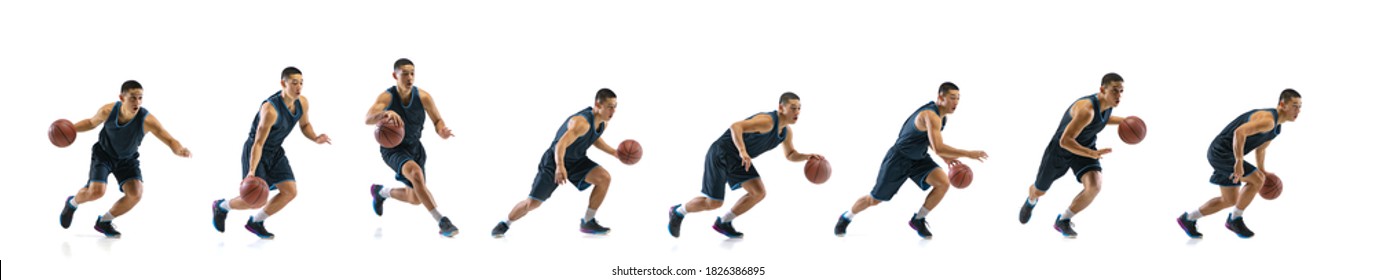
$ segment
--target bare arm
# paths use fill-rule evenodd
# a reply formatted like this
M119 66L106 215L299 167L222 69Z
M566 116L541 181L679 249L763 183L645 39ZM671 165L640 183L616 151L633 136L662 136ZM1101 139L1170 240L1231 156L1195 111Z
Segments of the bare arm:
M101 107L93 117L79 121L74 124L74 129L78 132L83 132L91 130L105 122L113 109L114 103L112 102Z
M1259 170L1266 172L1265 164L1266 150L1272 142L1267 140L1267 142L1258 147L1255 151L1255 155L1257 164L1256 165Z
M391 122L399 121L401 119L394 111L386 110L391 100L391 95L387 92L383 92L378 97L374 104L370 108L366 116L365 124L370 125L375 125L383 120Z
M1094 150L1079 144L1075 139L1089 123L1093 117L1093 110L1090 105L1091 103L1087 101L1081 101L1072 106L1071 113L1072 118L1061 135L1059 141L1060 146L1073 154L1094 159L1101 158L1103 154L1109 150L1101 151Z
M1270 113L1253 114L1250 120L1236 129L1233 134L1233 148L1235 162L1233 178L1234 182L1240 181L1243 174L1243 165L1244 149L1246 137L1273 129L1275 124ZM1258 165L1259 170L1261 162L1259 160Z
M251 149L249 163L249 169L246 176L254 176L260 160L263 148L268 136L271 131L271 127L276 123L277 113L270 103L265 102L260 108L259 121L252 148Z
M567 123L567 128L565 132L559 139L555 146L555 151L554 158L556 167L555 178L556 184L561 184L566 180L567 174L564 159L566 153L567 147L571 145L576 139L587 132L589 126L583 118L574 116L570 118Z
M926 131L929 139L930 144L935 153L949 163L961 157L971 158L982 161L985 156L983 151L969 151L955 148L944 143L941 127L940 118L935 112L929 111L922 111L916 118L918 119L913 123L919 131Z
M594 146L596 147L600 150L610 155L616 156L616 154L617 150L611 147L611 146L604 142L603 138L599 138L595 141Z
M773 128L773 119L767 115L763 114L759 114L747 119L733 123L730 128L732 135L733 143L738 150L743 159L748 157L743 138L744 133L767 133Z
M144 124L144 130L147 132L152 134L160 140L170 148L174 154L184 157L190 157L191 155L188 149L182 146L180 142L170 135L170 133L165 129L157 118L150 114L146 116Z
M318 144L330 143L330 138L324 134L317 135L314 131L309 118L309 111L310 107L308 99L304 96L300 97L302 105L302 115L298 123L303 136Z
M1120 116L1110 116L1108 123L1110 125L1117 125L1121 123L1125 118Z
M453 136L452 130L448 128L440 114L438 109L429 93L424 90L420 90L419 92L421 100L429 117L431 118L437 134L443 139L447 139Z

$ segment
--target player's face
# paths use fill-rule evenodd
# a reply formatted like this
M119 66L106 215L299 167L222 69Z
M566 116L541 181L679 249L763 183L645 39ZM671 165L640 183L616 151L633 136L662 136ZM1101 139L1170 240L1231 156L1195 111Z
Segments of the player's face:
M303 78L301 74L293 74L282 80L283 93L290 96L298 96L301 94L301 90L303 86Z
M950 112L954 112L958 105L960 98L960 90L951 90L940 96L942 103L947 107Z
M140 109L142 101L143 95L143 89L133 89L128 91L121 94L120 98L125 108L130 110L136 112Z
M414 65L406 65L394 71L393 76L398 82L400 86L409 88L413 84L415 75Z
M618 104L616 98L609 98L595 104L594 108L598 114L602 115L605 119L610 120L613 116L616 110Z
M1281 103L1282 116L1292 121L1297 119L1300 113L1302 105L1302 98L1293 98L1289 100Z
M1101 86L1101 91L1104 95L1104 100L1116 107L1120 104L1121 98L1122 93L1124 90L1122 82L1112 82L1108 84Z
M788 100L787 102L780 104L779 114L788 124L792 124L798 121L801 109L801 105L800 100L793 99L795 100Z

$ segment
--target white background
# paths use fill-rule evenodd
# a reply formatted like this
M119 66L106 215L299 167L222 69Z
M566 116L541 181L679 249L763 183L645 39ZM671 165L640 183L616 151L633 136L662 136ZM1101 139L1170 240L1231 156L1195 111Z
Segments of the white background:
M498 3L387 3L173 2L146 3L8 1L0 13L0 69L14 125L4 138L6 195L0 196L0 255L5 279L190 277L207 278L330 276L457 278L552 277L575 279L716 279L721 276L610 276L615 267L764 266L766 276L731 276L743 279L797 279L807 277L913 278L1352 277L1371 260L1364 202L1373 194L1365 166L1371 155L1360 116L1372 100L1372 8L1362 3L1307 1L1279 4L1248 1L1119 3L1102 1L913 3L899 2L701 1L674 3L639 1L506 1ZM735 224L748 237L730 242L710 229L711 220L727 209L689 215L680 240L666 234L667 209L699 194L705 148L734 121L771 109L783 91L797 92L804 106L794 139L799 151L827 155L835 172L825 185L810 185L802 175L803 163L786 162L779 148L756 159L770 195ZM52 120L89 118L100 105L116 100L120 82L135 78L145 85L145 105L195 156L179 159L150 134L141 149L146 196L136 209L115 221L125 238L103 239L90 224L118 198L118 192L81 206L71 230L58 227L59 202L85 182L95 133L82 133L69 148L54 148L43 136ZM890 201L858 216L844 239L830 234L837 215L871 189L879 164L906 116L933 97L943 80L960 84L964 98L945 131L948 144L991 154L984 164L966 160L977 174L971 188L952 191L929 218L935 239L922 241L904 224L926 195L909 183ZM261 242L241 228L250 211L232 212L226 234L211 229L208 205L237 191L241 148L258 102L280 89L277 74L288 65L302 68L315 131L333 136L334 145L313 145L297 132L284 144L299 183L300 197L266 224L279 238ZM1050 226L1080 188L1069 175L1054 185L1026 226L1013 220L1057 122L1071 100L1096 91L1100 76L1111 71L1124 75L1126 92L1116 114L1141 116L1150 127L1146 142L1125 146L1110 126L1098 145L1116 149L1103 160L1105 187L1093 205L1075 218L1080 239L1064 240ZM1204 240L1188 240L1172 219L1218 193L1203 155L1207 144L1227 122L1248 109L1271 107L1285 87L1304 93L1307 107L1270 148L1267 168L1283 177L1286 188L1280 200L1257 200L1245 215L1257 237L1242 241L1223 228L1223 214L1201 219ZM646 149L642 162L630 167L594 150L589 153L609 170L615 181L598 219L615 230L606 237L587 237L576 230L588 196L563 185L544 206L514 225L506 239L491 239L487 232L528 192L536 165L563 118L591 104L597 88L615 89L621 106L603 138L613 145L629 137ZM392 84L391 63L402 56L416 61L418 86L429 91L457 138L441 141L427 123L430 186L441 208L461 229L456 239L443 239L424 208L389 201L384 218L372 215L365 190L371 182L399 186L381 158L363 115L379 93ZM728 192L728 206L745 192Z

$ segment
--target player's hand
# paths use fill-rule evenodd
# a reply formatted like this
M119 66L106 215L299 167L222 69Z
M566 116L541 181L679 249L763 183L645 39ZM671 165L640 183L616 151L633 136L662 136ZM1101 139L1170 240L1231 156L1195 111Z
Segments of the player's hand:
M822 155L818 154L809 154L808 157L810 159L816 159L825 161L825 159Z
M1103 158L1103 156L1112 152L1112 148L1104 148L1097 150L1095 153L1095 159L1099 159Z
M982 162L988 157L987 153L981 150L971 150L973 151L968 151L966 157L968 158L975 159L981 162Z
M752 164L752 160L750 156L746 153L743 152L738 155L741 159L742 165L744 169L744 170L749 171Z
M1244 166L1241 164L1235 164L1234 167L1234 171L1230 178L1233 183L1238 183L1244 176L1243 177Z
M949 165L948 166L952 167L957 166L964 165L963 163L956 159L950 159L945 162Z
M248 180L252 178L256 178L256 176L254 176L256 170L251 170L253 169L249 170L247 177L246 175L243 180Z
M447 126L445 127L437 127L436 129L436 133L443 139L447 139L454 136L454 135L451 129L450 130Z
M332 146L331 139L325 134L319 134L315 139L314 141L318 144L331 144Z
M560 185L564 184L567 180L567 175L566 170L564 167L560 166L561 167L557 167L555 173L554 178L556 185Z
M383 120L387 125L392 126L401 125L402 121L401 117L394 111L388 110L383 113Z
M191 153L188 148L182 147L182 148L176 151L175 154L182 157L186 158L190 158L191 157Z

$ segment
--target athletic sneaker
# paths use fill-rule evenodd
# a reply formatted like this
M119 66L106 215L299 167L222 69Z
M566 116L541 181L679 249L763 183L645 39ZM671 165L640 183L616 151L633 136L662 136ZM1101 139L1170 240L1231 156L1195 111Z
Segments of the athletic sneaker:
M509 229L509 224L506 222L499 222L492 230L491 234L495 238L499 238L504 237L504 235Z
M60 224L64 229L69 228L72 222L73 216L77 208L71 205L70 201L74 200L74 196L69 196L64 202L64 207L60 215Z
M914 215L907 224L917 232L919 236L925 239L931 239L932 233L928 230L927 225L925 218L916 218L916 215Z
M119 238L122 234L115 229L112 224L112 221L101 221L99 215L94 226L95 230L103 234L107 237L114 238Z
M222 209L219 205L223 203L226 199L220 199L214 201L212 205L213 211L213 225L216 230L222 233L225 231L225 226L228 210Z
M604 234L610 231L610 228L604 227L598 224L596 218L589 220L580 220L580 231L584 233L593 234Z
M383 202L387 199L379 194L383 186L377 184L373 184L370 189L372 197L373 198L372 203L373 209L378 216L382 216L383 212Z
M256 235L262 239L272 239L276 236L265 229L264 222L260 221L254 221L253 217L249 217L248 221L245 227L247 230Z
M840 236L844 236L847 232L847 228L851 221L850 219L845 218L844 214L839 217L834 229L834 234L839 237Z
M1242 217L1233 218L1233 216L1230 212L1225 226L1228 230L1232 231L1242 238L1251 238L1254 234L1245 224Z
M678 238L680 235L681 224L685 216L680 214L675 210L683 205L679 204L672 207L669 212L670 221L668 227L669 231L672 237Z
M458 230L451 222L447 217L442 217L438 225L440 228L440 234L446 237L452 237L458 233Z
M731 222L727 222L723 223L720 217L713 223L715 224L711 227L718 232L730 238L739 238L743 237L743 233L736 231L733 226Z
M1197 239L1203 236L1197 229L1197 221L1190 220L1186 217L1188 217L1188 213L1184 213L1176 219L1178 224L1185 232L1189 237Z
M1064 236L1068 238L1073 238L1077 237L1076 231L1072 229L1073 223L1068 219L1061 219L1061 215L1058 214L1057 219L1053 227Z
M1029 222L1032 212L1034 205L1030 203L1025 199L1020 211L1019 220L1021 224L1025 224Z

